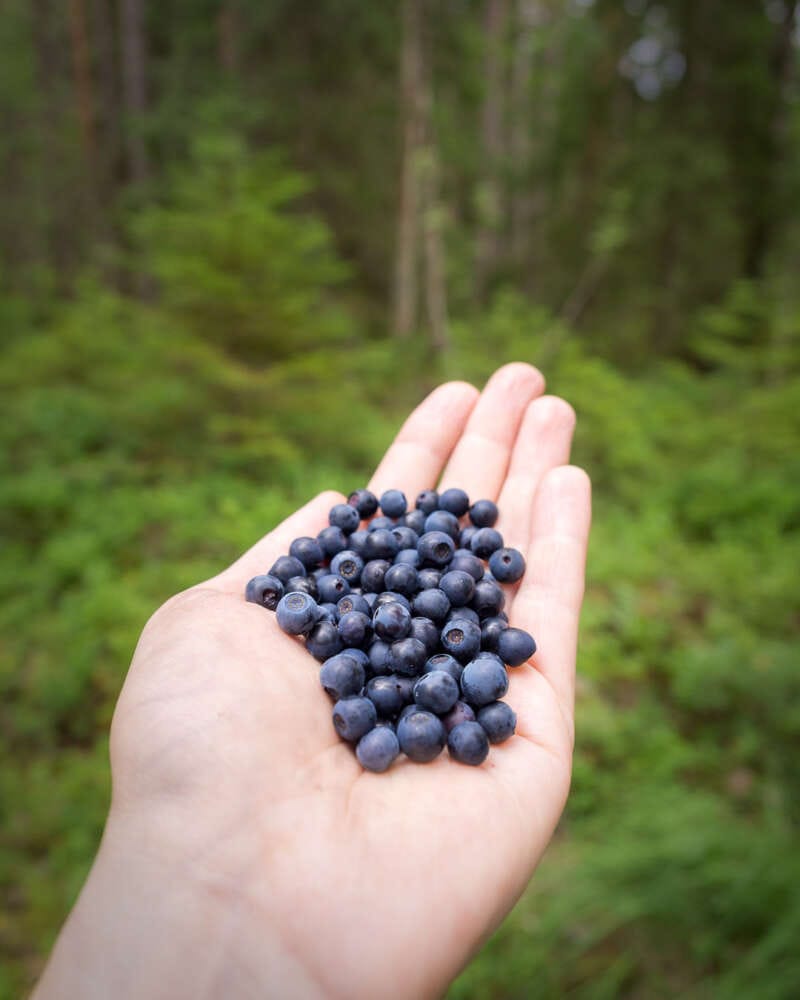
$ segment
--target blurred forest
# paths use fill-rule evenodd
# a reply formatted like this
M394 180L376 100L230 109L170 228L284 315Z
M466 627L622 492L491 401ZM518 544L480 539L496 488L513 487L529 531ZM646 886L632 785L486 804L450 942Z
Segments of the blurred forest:
M800 673L798 669L800 526L800 14L793 2L703 0L316 0L312 5L279 0L0 0L0 399L0 888L0 997L17 997L31 985L87 871L101 832L109 795L107 727L140 628L166 597L216 571L316 489L361 486L407 408L443 377L482 379L502 360L531 360L578 410L576 456L595 481L595 519L579 665L578 741L572 797L552 848L515 912L452 988L451 998L795 998L800 995Z

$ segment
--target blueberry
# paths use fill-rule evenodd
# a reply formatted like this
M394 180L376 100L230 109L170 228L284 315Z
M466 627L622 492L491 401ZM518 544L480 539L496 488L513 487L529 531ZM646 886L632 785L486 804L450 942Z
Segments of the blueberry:
M473 553L480 558L487 559L497 550L503 547L503 539L501 534L493 528L480 528L472 537L470 541L470 547Z
M331 571L326 567L322 566L311 570L308 575L318 586L319 579L328 574Z
M300 592L291 592L284 595L277 605L276 616L279 627L288 634L295 635L301 635L310 631L314 626L317 620L317 604L310 595Z
M289 556L281 556L275 562L269 571L269 575L277 577L285 586L291 578L299 576L305 576L306 572L305 568L299 559Z
M377 516L370 521L368 528L368 532L371 533L377 530L387 530L392 531L396 524L393 518L385 516Z
M480 626L480 619L478 614L472 607L456 607L451 609L444 624L448 624L455 619L464 619Z
M459 547L464 548L469 550L472 537L474 536L478 529L472 525L466 527L461 529L459 533L458 542Z
M450 609L450 601L442 589L434 588L420 591L414 598L412 604L412 609L415 615L429 618L435 622L444 622Z
M368 602L364 596L351 593L344 596L338 601L336 606L338 616L340 617L349 612L360 612L372 617L372 610Z
M463 671L463 665L456 660L453 656L447 653L434 653L427 661L424 667L424 673L436 671L443 671L448 673L456 682L460 682L460 678Z
M435 624L430 618L414 615L412 617L409 635L413 638L418 639L425 647L427 655L430 655L438 649L440 640L440 627Z
M482 579L476 582L475 592L470 605L478 614L481 619L498 615L505 605L505 595L499 584L492 580ZM484 531L493 529L480 529Z
M338 623L338 615L337 606L331 603L323 603L317 606L317 621L326 620L334 623Z
M516 715L512 708L504 701L495 701L481 708L477 714L477 720L485 731L490 742L496 744L504 742L515 732L516 724Z
M390 660L393 672L399 675L408 676L415 676L419 675L425 663L428 654L425 645L418 639L409 636L396 641L391 646Z
M399 603L410 612L411 610L411 603L407 597L397 592L387 590L380 593L377 597L375 604L374 611L386 604L393 603Z
M447 734L441 721L432 713L423 710L419 710L406 715L397 727L397 735L401 750L412 760L421 763L429 762L440 754L446 742Z
M348 544L347 537L341 529L335 526L329 526L322 529L317 536L317 540L321 547L325 558L329 559L346 548Z
M378 598L378 593L374 592L365 592L361 595L368 605L370 612L373 612L376 603ZM354 608L354 610L362 610L359 608Z
M411 598L418 590L417 572L414 567L403 563L391 565L385 574L384 585L388 590L402 594Z
M317 585L319 600L322 602L327 602L336 603L342 597L347 595L350 591L350 587L347 581L337 574L331 573L321 577Z
M398 755L400 751L398 737L390 726L376 726L362 737L356 747L356 755L359 762L367 770L379 773L386 771Z
M420 537L417 547L420 557L423 566L430 566L441 568L445 566L450 562L455 548L452 538L446 533L439 531L428 531Z
M363 666L354 658L346 653L340 653L325 659L320 670L320 682L327 694L336 700L359 694L365 683L365 674Z
M366 696L372 701L376 708L378 716L385 718L391 718L398 714L409 699L405 695L404 688L397 683L398 678L392 675L372 677L366 686Z
M371 625L371 617L359 611L352 611L344 614L339 620L337 627L340 637L345 647L360 647L366 644L371 637L372 630Z
M464 490L456 488L451 488L444 491L439 498L439 509L450 513L459 518L466 514L470 504L468 496Z
M470 552L460 549L455 551L449 567L450 571L463 571L467 572L477 581L483 578L485 572L483 564L480 559Z
M417 509L421 511L426 515L438 510L439 502L439 497L437 491L430 489L422 491L418 494L415 505Z
M364 546L369 533L367 529L359 529L351 534L349 537L345 536L345 546L342 548L348 548L363 558L364 556Z
M470 519L473 525L479 528L488 527L493 527L498 519L499 513L497 505L491 500L485 499L476 501L469 510Z
M532 636L522 629L508 627L499 634L497 645L497 653L503 662L513 667L521 665L533 655L536 650L536 643Z
M341 576L352 586L358 585L364 566L364 561L357 553L351 550L345 549L332 558L330 566L330 572Z
M316 659L321 661L326 660L341 651L342 645L336 625L331 622L323 620L317 623L309 633L306 642L306 648Z
M400 603L393 601L377 607L373 616L373 628L378 638L388 641L394 641L405 637L409 634L411 618L410 612Z
M254 577L247 584L245 592L246 601L258 604L270 610L275 610L284 592L283 584L279 578L269 574L263 574Z
M455 618L446 625L441 634L442 646L457 659L463 662L470 660L479 652L481 635L479 626L465 618Z
M360 648L350 647L343 651L347 653L346 654L354 659L364 668L366 676L370 676L371 669L369 656L365 650Z
M369 532L364 544L364 558L368 560L378 559L391 561L399 550L399 545L397 540L390 530L386 528L381 528Z
M518 550L511 548L501 548L492 553L489 559L489 567L495 579L502 583L513 583L518 581L524 574L526 566L524 558Z
M401 549L394 558L393 564L404 564L412 566L416 568L420 565L420 560L419 554L416 548L409 548L407 549Z
M483 650L496 651L497 647L497 641L501 632L508 628L507 617L504 613L499 615L486 618L481 622L481 645Z
M310 570L320 565L324 559L324 555L323 550L318 540L307 536L302 536L293 540L290 546L289 552L290 556L297 558L302 563L306 570Z
M402 524L414 531L417 536L421 535L424 531L424 526L426 515L422 510L411 510L406 513L401 520Z
M417 680L414 686L413 693L415 702L422 708L439 715L443 714L451 709L459 697L459 683L445 670L435 670L426 673Z
M338 527L348 536L357 530L361 519L357 510L348 504L344 503L340 503L331 508L329 515L329 521L330 525Z
M391 564L384 559L373 559L365 564L361 574L361 583L362 589L366 592L372 592L379 593L384 590L384 580L386 571L390 568Z
M379 503L382 511L384 515L394 518L398 518L405 514L407 507L407 501L405 495L399 490L395 489L391 489L386 491L381 495Z
M487 758L489 751L489 741L483 729L477 722L465 721L455 726L450 730L447 740L448 751L451 757L459 762L473 766L478 766Z
M417 678L414 676L401 675L393 674L393 679L404 705L413 702L413 688Z
M377 511L378 505L377 497L370 491L366 489L357 489L350 493L348 497L347 503L356 509L361 520L370 518Z
M352 696L337 701L333 710L333 725L338 735L343 739L350 742L356 742L368 732L374 728L377 721L377 713L374 705L368 698L360 696Z
M446 511L438 510L427 516L424 528L425 533L432 532L443 532L453 540L457 540L460 530L458 520L454 515Z
M441 577L441 571L431 568L418 569L418 581L421 590L433 589L438 588L439 581Z
M475 721L476 717L472 708L465 702L458 700L448 712L440 717L448 733L457 725L463 722L471 721Z
M451 605L457 607L467 605L472 598L475 588L475 581L471 574L463 570L450 570L442 576L439 587L446 595Z
M493 658L481 657L473 660L465 666L460 683L464 699L474 707L486 705L501 698L506 692L508 688L508 674L504 667Z
M392 533L398 542L399 550L408 549L416 549L418 541L418 534L409 527L401 525L391 529Z
M308 594L316 600L318 596L318 587L315 577L302 575L293 577L288 580L284 587L284 592L302 592Z
M419 711L419 706L412 702L403 707L397 718L397 725L404 718L411 713Z
M382 675L389 675L392 671L391 645L381 640L373 640L369 648L369 661L372 672L377 676Z

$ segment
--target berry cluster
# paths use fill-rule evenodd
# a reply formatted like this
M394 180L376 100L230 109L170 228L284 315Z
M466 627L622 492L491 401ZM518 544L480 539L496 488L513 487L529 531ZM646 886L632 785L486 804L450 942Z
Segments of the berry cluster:
M501 743L515 732L516 713L501 699L509 687L506 666L520 666L537 648L528 632L508 626L502 584L517 582L525 572L525 560L517 550L504 547L502 535L495 529L498 507L488 499L471 504L463 489L423 490L411 511L401 490L388 490L379 498L364 488L330 510L329 523L315 538L301 537L291 543L289 554L278 558L268 573L255 577L246 585L246 599L275 611L279 628L291 635L305 637L306 648L322 665L319 680L334 702L333 724L340 737L354 745L359 763L370 771L385 771L401 751L417 763L433 760L447 744L451 758L477 766L487 758L490 743Z

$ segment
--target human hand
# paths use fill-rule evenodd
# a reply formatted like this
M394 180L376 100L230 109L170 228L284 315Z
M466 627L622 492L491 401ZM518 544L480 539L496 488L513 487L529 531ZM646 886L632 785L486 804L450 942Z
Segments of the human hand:
M411 414L368 485L376 494L395 486L412 498L437 481L498 502L505 543L525 552L528 571L506 606L512 624L532 632L540 648L530 663L512 670L507 700L518 716L517 733L476 769L455 763L445 753L426 766L399 759L385 775L365 772L333 730L330 703L319 686L318 665L301 644L279 631L274 615L243 599L247 579L268 569L296 536L317 534L339 494L323 493L289 518L220 575L167 601L144 629L116 709L111 734L112 804L99 855L35 994L41 1000L57 997L291 997L422 997L439 995L519 897L551 836L566 799L571 768L575 652L590 512L589 478L567 463L575 418L569 405L542 395L543 380L535 368L515 363L497 371L481 394L462 382L440 386Z

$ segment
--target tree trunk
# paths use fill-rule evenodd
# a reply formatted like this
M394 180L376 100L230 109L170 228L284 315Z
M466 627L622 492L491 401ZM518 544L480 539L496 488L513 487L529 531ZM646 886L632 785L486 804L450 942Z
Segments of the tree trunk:
M146 145L142 129L142 118L147 106L146 81L146 53L143 0L120 0L120 45L122 69L122 85L123 99L126 116L126 142L129 177L135 183L143 183L149 178L150 168Z
M476 251L476 284L478 295L482 295L498 264L500 249L499 238L503 220L503 204L500 172L504 153L503 129L504 107L504 41L508 10L507 0L486 0L485 15L485 93L482 107L481 126L482 148L484 165L478 200L479 220Z
M222 0L217 19L217 35L219 63L224 72L232 76L236 74L239 63L239 20L236 0Z
M403 123L400 188L397 225L397 241L394 285L393 328L397 336L406 336L413 330L417 317L418 287L417 279L418 257L417 251L419 200L418 155L421 143L422 57L422 42L421 38L423 13L421 0L404 0L402 11L403 15L401 62L401 115Z
M112 13L109 0L92 0L92 15L91 19L97 83L95 106L96 112L98 152L98 163L101 171L100 184L103 203L110 201L114 194L115 183L121 163L119 82L118 78Z
M90 217L90 227L93 228L97 207L97 189L99 172L97 162L97 150L95 132L95 116L89 40L85 5L83 0L69 0L68 10L72 55L73 76L86 182L87 195L86 202Z

